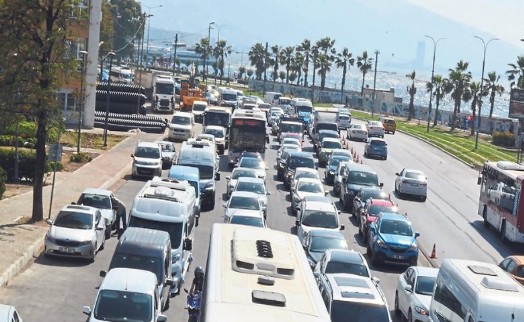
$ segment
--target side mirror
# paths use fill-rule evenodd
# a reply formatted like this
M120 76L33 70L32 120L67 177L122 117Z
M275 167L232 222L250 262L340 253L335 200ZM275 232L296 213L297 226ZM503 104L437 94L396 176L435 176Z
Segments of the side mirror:
M72 205L76 205L76 202L71 202Z
M90 316L91 314L91 308L88 306L83 306L83 313L86 315Z
M226 176L225 178L226 180L230 180L232 178L230 176Z
M46 222L48 225L52 225L53 223L51 219L47 219Z
M411 293L412 291L412 286L411 285L406 285L404 288L407 292Z
M134 158L134 154L130 154L131 157Z
M219 181L220 179L220 173L217 172L215 175L215 181Z
M225 208L227 208L227 203L225 202L221 205Z
M396 176L399 176L399 173L395 173Z
M107 273L106 271L102 270L99 272L99 276L101 277L105 277Z
M186 250L191 251L192 249L192 240L189 238L185 238L184 241L183 249Z
M384 185L383 183L380 183L379 186L380 187L382 188Z
M345 227L342 223L340 226L340 230L345 230Z
M271 193L272 192L268 191L267 190L266 195L271 195Z
M420 233L418 232L415 233L415 238L418 238L420 235Z

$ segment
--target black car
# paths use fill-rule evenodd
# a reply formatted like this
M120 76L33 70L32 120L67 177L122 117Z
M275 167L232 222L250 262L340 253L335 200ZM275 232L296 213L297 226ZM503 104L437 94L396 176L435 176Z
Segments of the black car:
M342 155L338 155L335 157L330 159L327 163L325 173L324 171L325 176L324 180L326 184L334 184L335 173L336 173L338 166L340 162L349 161L353 160L350 157Z
M279 171L278 175L282 177L285 187L289 189L290 182L293 175L297 167L305 167L309 168L316 169L315 161L311 153L295 151L291 151L285 160L286 161L280 162L284 164L279 165L278 171Z
M354 198L360 190L361 188L372 187L382 187L384 183L379 183L377 173L368 165L354 163L350 163L346 168L343 175L340 196L340 200L343 205L345 210L349 212L353 212L353 204Z

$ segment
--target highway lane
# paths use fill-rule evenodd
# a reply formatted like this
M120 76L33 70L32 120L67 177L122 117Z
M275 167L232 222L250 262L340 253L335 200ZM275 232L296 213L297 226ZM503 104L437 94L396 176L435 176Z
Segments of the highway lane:
M390 191L393 199L397 200L401 210L407 212L417 231L421 232L420 242L427 251L436 242L439 260L445 257L471 258L492 261L511 251L508 247L499 243L491 232L486 232L479 222L480 218L476 213L478 190L476 183L476 172L443 153L427 146L412 138L398 133L386 136L390 153L387 161L363 159L364 163L372 165L379 175L386 191ZM100 270L107 269L116 242L116 238L111 238L92 264L75 260L39 258L9 285L0 291L0 303L13 303L21 312L25 321L40 321L44 316L46 321L65 321L86 319L82 312L82 305L93 305L97 287L102 279L98 275ZM278 142L272 140L266 153L268 168L267 186L272 193L269 197L268 224L271 228L291 232L295 221L289 208L288 191L284 191L282 183L276 180L275 160ZM226 177L229 173L225 156L221 156L222 179L217 183L217 202L214 210L202 213L200 224L196 230L193 253L194 258L186 285L189 289L195 265L205 265L212 223L223 221L223 210L221 206L226 188ZM430 192L426 203L398 199L393 192L394 174L404 167L420 168L428 175ZM405 267L385 266L373 270L373 275L379 277L391 310L393 307L394 289L399 275ZM343 212L340 217L347 228L343 231L350 247L365 253L365 249L359 237L357 228L350 219L350 215ZM130 208L134 197L145 181L125 179L115 193ZM171 300L171 306L165 313L170 321L187 321L187 313L183 310L186 296L182 293ZM362 155L364 143L349 142ZM419 256L420 265L428 265L423 256ZM305 149L312 151L309 142ZM324 169L319 168L322 179Z

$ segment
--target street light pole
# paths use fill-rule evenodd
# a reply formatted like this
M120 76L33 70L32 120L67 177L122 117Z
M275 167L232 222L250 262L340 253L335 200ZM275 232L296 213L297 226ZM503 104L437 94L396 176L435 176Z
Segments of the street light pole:
M85 73L85 66L87 54L88 54L87 51L80 51L79 54L81 55L82 61L81 75L80 86L80 93L79 98L80 96L79 105L79 112L78 127L77 148L77 154L81 153L80 152L81 140L81 133L83 117L82 114L83 114L84 102L84 88L83 88Z
M372 116L374 116L375 105L376 93L376 78L377 72L378 56L380 53L380 51L379 50L375 50L375 63L374 76L373 89L372 108Z
M429 35L425 35L425 37L430 39L432 40L434 45L433 50L432 70L431 77L431 88L429 105L428 109L427 124L427 132L429 132L430 124L430 120L432 109L432 99L433 95L434 79L434 69L435 65L436 51L437 45L440 40L444 39L446 38L439 38L439 39L435 41L435 39Z
M113 58L117 55L112 51L111 50L108 54L109 58L110 56L109 72L107 88L106 106L105 113L105 118L104 135L104 139L103 146L107 148L108 122L109 109L110 101L110 94L111 76L110 72L112 68L112 66Z
M178 32L175 36L174 50L173 59L173 70L172 75L175 76L176 62L177 56L178 38Z
M148 21L148 30L147 37L146 54L146 64L147 62L149 51L149 44L150 26L150 18ZM148 15L144 16L147 18L149 18L153 16L151 13L151 10L154 9L159 8L164 6L162 5L158 5L160 6L148 7L149 10Z
M487 47L489 43L495 40L500 40L497 38L492 38L485 42L484 39L478 36L473 36L476 38L480 39L482 42L484 47L483 50L483 58L481 75L480 94L480 101L478 115L479 121L477 125L476 132L475 145L475 149L479 148L478 147L479 131L480 126L481 114L483 86L484 73L485 65L485 60ZM475 122L475 120L472 121Z
M203 74L203 78L206 82L206 88L205 92L207 96L207 76L208 70L206 62L208 52L210 49L210 34L211 26L215 24L215 22L210 22L208 25L208 34L206 47L204 49L204 59Z

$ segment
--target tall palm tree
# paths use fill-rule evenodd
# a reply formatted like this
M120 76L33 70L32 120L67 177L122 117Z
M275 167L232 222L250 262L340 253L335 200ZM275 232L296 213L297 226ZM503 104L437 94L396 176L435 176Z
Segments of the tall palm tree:
M317 41L316 45L319 49L319 52L323 53L322 62L319 66L319 70L318 74L321 78L321 89L324 89L327 73L330 69L331 63L334 59L336 52L334 47L335 41L328 37L325 37ZM318 57L320 58L320 54Z
M311 52L311 48L312 49L310 40L306 39L305 38L299 46L298 45L297 51L301 52L304 58L303 61L304 81L304 87L308 87L308 75Z
M217 59L217 66L219 71L220 79L220 84L222 84L222 80L224 73L225 61L225 57L227 57L232 51L232 47L227 45L227 41L225 40L220 40L217 44L213 51L214 51L214 54Z
M503 92L504 94L505 88L499 83L500 77L500 75L497 75L495 71L488 73L488 77L484 79L485 85L484 91L488 91L487 95L490 95L490 106L489 119L493 118L492 117L492 114L494 109L495 97L498 93L499 97Z
M349 52L349 49L345 47L342 51L338 53L335 59L335 63L338 68L342 68L343 74L342 72L341 89L341 103L345 86L346 76L349 71L350 67L354 65L355 60L352 56L352 52Z
M410 98L407 121L410 121L414 116L414 98L418 89L415 86L416 71L412 71L411 73L406 75L406 77L410 79L412 82L411 87L408 87L407 90L410 97Z
M211 52L211 47L209 44L209 39L205 38L204 38L200 40L200 42L195 45L195 50L194 48L195 53L199 54L202 61L203 62L206 57L209 57L209 55ZM203 66L203 69L205 69L205 66Z
M507 64L513 69L506 71L506 73L508 76L508 80L511 82L510 85L512 88L515 86L519 88L523 88L524 86L524 56L518 56L517 58L517 62L516 64L512 63Z
M281 46L275 45L271 47L272 57L269 61L269 66L273 66L273 70L272 77L274 82L275 82L278 76L278 72L280 59L282 48Z
M363 96L364 85L365 81L365 77L368 71L371 70L372 66L373 58L369 57L367 51L363 51L362 56L357 56L357 66L360 70L363 76L362 81L361 92L361 96Z
M261 43L257 43L253 45L248 53L248 55L251 65L255 67L255 76L256 80L261 80L266 67L265 61L266 55L265 47ZM248 76L251 77L253 72L251 70L248 70ZM251 71L251 75L249 73Z
M470 105L472 113L471 132L471 136L475 136L476 120L476 112L478 107L480 107L481 100L479 99L482 93L481 92L480 83L472 81L467 88L465 88L463 95L462 100L467 103L471 100L471 104Z
M318 74L321 78L321 89L322 91L325 87L326 76L327 74L330 70L332 62L332 55L323 53L318 54L318 65L319 67Z
M467 71L470 63L460 60L454 69L449 69L450 73L448 78L450 82L451 90L451 96L454 101L454 107L452 119L451 130L452 132L456 127L456 121L457 113L459 113L462 99L465 89L469 87L469 84L471 80L471 72Z
M300 82L302 74L302 69L304 62L304 57L301 52L297 51L296 50L294 58L292 60L292 64L291 68L292 72L296 74L297 86L300 85Z
M435 96L436 101L435 106L435 114L433 122L433 126L436 126L438 121L439 109L440 102L446 94L450 93L451 89L449 85L449 81L441 75L435 75L433 78L433 85L430 81L426 83L426 91L431 95Z
M314 101L315 78L316 73L316 69L317 69L319 65L318 58L319 54L319 50L317 46L313 46L311 50L311 60L313 64L312 77L312 92L311 90L312 99L310 100Z
M294 56L295 52L295 48L293 46L289 46L281 50L280 56L280 60L282 64L285 64L286 74L286 83L289 83L289 75L292 63L292 59Z

